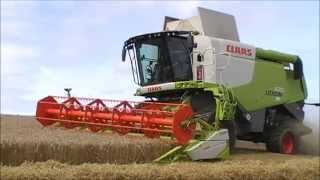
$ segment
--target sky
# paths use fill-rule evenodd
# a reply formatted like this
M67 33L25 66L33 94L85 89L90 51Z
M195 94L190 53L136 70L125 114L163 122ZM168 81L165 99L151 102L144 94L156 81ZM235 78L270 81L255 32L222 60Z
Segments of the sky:
M111 99L140 99L132 95L137 87L133 82L130 64L121 62L121 53L123 42L131 36L162 30L164 16L170 16L180 18L186 18L197 15L198 6L234 15L236 19L241 42L260 47L299 55L303 61L309 96L307 100L319 102L319 1L269 1L246 1L242 2L230 1L218 1L200 2L196 1L180 2L169 1L165 2L143 1L127 2L123 1L1 1L1 113L14 114L35 114L36 102L47 95L65 95L64 88L72 87L72 95L83 97L95 97Z

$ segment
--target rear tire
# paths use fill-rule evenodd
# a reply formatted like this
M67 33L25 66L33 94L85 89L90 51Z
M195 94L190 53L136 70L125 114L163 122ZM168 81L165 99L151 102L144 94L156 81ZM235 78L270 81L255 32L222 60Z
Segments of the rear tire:
M297 149L297 145L296 140L297 139L294 134L290 129L278 127L279 128L276 128L270 132L268 140L266 144L267 150L271 151L272 152L286 154L292 154L296 153Z

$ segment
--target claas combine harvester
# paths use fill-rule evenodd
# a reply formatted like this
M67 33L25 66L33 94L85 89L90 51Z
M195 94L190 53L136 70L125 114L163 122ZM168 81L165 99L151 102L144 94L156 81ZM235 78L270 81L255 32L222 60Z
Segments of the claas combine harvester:
M143 133L146 137L155 138L162 136L171 136L178 145L155 161L172 161L182 159L200 160L205 159L226 158L235 145L235 139L266 143L268 151L289 154L293 154L298 148L299 137L312 131L303 125L304 114L303 107L307 93L301 59L297 56L259 48L239 42L235 20L233 16L202 8L198 8L199 15L186 19L178 19L170 17L165 17L163 31L136 36L125 41L122 54L122 60L130 59L134 82L140 86L136 91L135 95L145 97L147 101L141 102L121 101L70 97L61 97L49 96L40 100L37 105L36 119L43 125L48 126L58 122L66 128L86 127L93 132L103 131L109 129L123 135L130 133Z

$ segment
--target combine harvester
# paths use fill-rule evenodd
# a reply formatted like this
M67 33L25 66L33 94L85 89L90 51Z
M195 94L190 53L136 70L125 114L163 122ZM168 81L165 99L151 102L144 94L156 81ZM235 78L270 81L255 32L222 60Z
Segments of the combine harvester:
M304 117L303 107L307 94L301 59L297 56L259 48L239 42L235 20L233 16L199 7L199 15L188 19L165 18L163 31L136 36L125 41L122 53L122 62L130 58L134 82L140 86L134 95L143 96L148 100L143 102L117 101L113 100L48 96L38 102L36 116L37 120L44 126L48 126L58 122L66 128L87 127L93 132L103 131L110 129L122 135L129 133L143 133L146 137L155 138L162 136L170 136L174 138L178 146L157 159L156 161L172 161L182 159L200 160L204 159L227 158L235 143L235 138L257 142L265 142L269 151L287 154L293 154L298 149L299 137L312 131L302 124Z

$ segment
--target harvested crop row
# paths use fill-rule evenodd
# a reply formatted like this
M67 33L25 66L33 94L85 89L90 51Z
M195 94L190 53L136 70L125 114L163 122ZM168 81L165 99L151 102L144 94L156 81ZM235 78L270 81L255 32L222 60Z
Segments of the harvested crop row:
M319 158L303 159L293 159L281 163L267 162L256 160L244 160L240 161L236 160L212 163L206 162L197 163L195 162L174 163L165 165L153 164L139 164L123 165L101 164L93 164L71 165L64 164L52 161L37 163L25 163L17 167L1 166L1 179L154 179L237 179L280 179L301 180L306 179L310 180L315 179L319 179L320 175L319 168Z
M69 130L59 127L44 128L33 119L33 117L11 116L1 116L1 163L8 165L18 165L26 161L45 161L51 159L63 162L67 162L73 164L79 164L87 162L104 163L115 163L120 164L137 162L135 163L149 162L158 157L163 153L170 149L172 145L165 141L157 139L150 139L133 136L128 136L124 137L111 133L99 133L95 134L84 130L75 129L73 130Z

